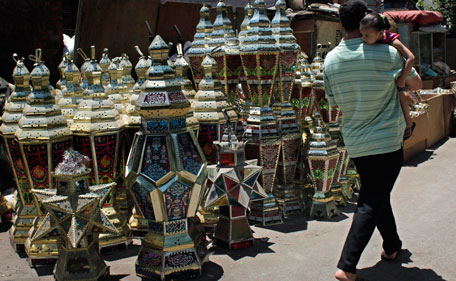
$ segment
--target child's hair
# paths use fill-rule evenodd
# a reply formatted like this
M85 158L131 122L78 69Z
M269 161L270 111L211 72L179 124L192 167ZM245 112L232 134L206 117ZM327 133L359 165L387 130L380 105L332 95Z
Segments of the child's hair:
M377 31L386 30L390 28L391 26L387 18L384 16L378 13L373 12L365 16L360 22L360 24L365 26L368 28L372 28L376 30Z

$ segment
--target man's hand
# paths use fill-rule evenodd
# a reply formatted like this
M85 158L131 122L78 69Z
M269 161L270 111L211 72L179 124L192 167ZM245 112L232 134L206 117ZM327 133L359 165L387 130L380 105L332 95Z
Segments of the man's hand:
M405 88L406 80L405 78L401 77L397 80L396 84L398 88Z

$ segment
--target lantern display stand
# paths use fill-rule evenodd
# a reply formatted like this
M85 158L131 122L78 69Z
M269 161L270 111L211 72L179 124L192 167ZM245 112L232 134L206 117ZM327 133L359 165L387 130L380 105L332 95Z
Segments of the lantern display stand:
M281 150L280 154L276 180L274 189L274 193L282 210L284 217L294 213L300 213L304 210L298 196L298 191L293 182L295 176L297 163L302 141L296 115L290 102L294 85L297 60L300 49L293 34L288 18L285 13L286 5L284 0L277 0L275 5L276 11L274 18L271 22L272 32L280 49L278 72L274 89L274 104L278 107L276 111L281 135Z
M51 93L52 87L49 83L49 70L41 59L42 54L41 49L37 49L34 56L30 56L31 60L35 61L34 68L30 75L33 88L32 92L28 95L22 116L19 121L19 128L15 131L15 136L18 141L24 164L26 175L32 189L52 189L55 185L55 180L51 174L53 170L61 160L63 156L63 152L72 146L71 136L71 132L67 126L67 122L63 116L60 108L55 102L54 95ZM31 241L30 239L34 234L43 222L44 217L42 205L35 201L35 205L37 212L37 217L33 220L33 225L29 232L29 236L25 243L25 250L27 254L27 260L31 266L53 262L58 256L58 249L56 243L57 232L50 232L45 236L37 240Z
M334 178L339 158L339 154L335 140L331 140L331 136L329 134L325 125L321 119L319 112L315 112L314 117L315 127L313 131L309 145L308 160L315 192L313 196L313 200L310 215L311 218L315 217L330 218L335 215L340 214L335 203L334 198L331 193L330 188Z
M134 135L131 133L137 134L136 133L140 127L141 121L141 117L136 109L136 103L139 96L141 92L141 88L147 80L147 72L150 67L152 62L150 57L144 55L138 46L134 46L140 57L135 67L137 79L136 83L133 88L133 92L130 99L130 104L127 105L126 108L127 113L135 111L134 112L139 115L139 125L138 129L127 129L127 141L130 148L133 142ZM130 227L132 231L133 237L143 238L148 231L148 224L146 219L140 215L140 211L137 211L134 205L133 213L129 221ZM128 157L129 149L126 153Z
M186 129L185 117L190 106L172 69L167 63L168 46L158 34L148 48L153 62L148 74L148 78L136 103L143 120L141 129L135 136L126 167L126 180L135 200L136 208L148 222L148 232L142 240L141 247L135 265L138 277L166 280L179 278L184 279L200 275L202 263L206 260L206 250L199 242L193 240L194 235L189 227L194 225L192 219L195 215L203 194L206 180L206 165L204 155L192 130Z
M67 54L66 61L66 66L63 72L65 79L65 86L62 90L62 95L58 102L58 104L62 111L63 116L66 118L69 127L73 121L74 114L76 113L78 104L82 99L83 94L83 90L79 83L80 76L80 72L76 65L73 62L71 58Z
M90 172L86 165L89 161L88 157L82 155L70 149L65 152L64 159L56 168L53 176L56 180L56 189L40 190L33 190L34 195L47 211L43 222L34 234L31 240L38 240L50 233L55 231L59 232L58 244L60 253L53 271L54 276L56 280L65 280L84 281L99 280L109 274L109 269L101 257L98 250L98 232L105 232L117 233L117 229L100 207L100 203L108 196L115 183L111 183L93 186L89 186Z
M218 164L207 166L208 176L208 180L207 187L209 190L205 203L205 207L216 206L220 206L220 218L217 224L214 237L219 244L226 247L231 250L249 247L253 245L254 239L246 215L246 211L251 201L262 200L268 197L258 181L262 168L256 165L258 160L245 160L245 142L239 142L236 137L232 132L232 128L228 127L223 136L221 141L214 142L218 153Z
M282 216L273 192L280 152L281 142L277 121L270 106L272 97L274 82L276 78L280 50L271 31L270 22L266 14L265 2L261 0L256 0L254 4L254 13L249 23L246 35L240 43L240 49L241 59L248 86L248 95L251 103L246 128L243 139L248 141L246 148L246 159L259 159L259 165L264 167L259 180L268 195L268 199L251 203L251 211L248 219L262 225L282 223Z
M204 76L203 69L201 65L205 56L210 50L208 47L208 42L210 38L211 34L213 30L213 26L210 20L210 13L209 9L205 3L200 10L200 18L198 23L196 27L196 31L192 45L188 53L188 58L194 83L197 89L200 81Z
M113 103L108 97L101 83L101 75L102 71L99 65L95 59L95 48L91 46L91 62L87 65L85 74L88 80L88 86L83 95L83 99L79 104L78 109L73 118L73 123L70 127L73 132L73 146L75 150L90 158L90 184L95 185L114 182L121 182L121 141L122 123L118 112ZM104 251L111 251L116 250L119 246L126 247L132 242L131 232L127 224L127 218L122 217L117 208L116 199L116 188L113 188L106 200L102 202L104 211L117 228L119 233L103 233L99 235L99 246Z
M25 242L28 236L28 232L32 226L37 213L31 192L31 187L28 180L19 144L15 138L15 133L19 126L18 123L22 116L22 112L26 105L26 99L31 92L30 79L30 74L24 63L24 58L19 59L16 53L12 56L16 62L16 66L13 71L13 78L15 82L15 87L5 104L2 122L0 129L7 158L15 176L14 178L16 185L16 197L18 199L13 207L15 212L13 215L13 224L9 230L10 241L15 251L23 250Z

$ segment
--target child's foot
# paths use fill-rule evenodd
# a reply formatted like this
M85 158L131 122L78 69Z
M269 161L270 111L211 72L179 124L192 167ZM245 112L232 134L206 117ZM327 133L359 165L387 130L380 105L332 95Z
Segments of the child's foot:
M414 122L413 121L412 125L405 130L403 140L406 140L410 138L411 137L416 126L416 123Z
M357 279L357 278L356 274L351 273L343 271L344 270L339 269L335 274L335 278L340 281L356 281Z

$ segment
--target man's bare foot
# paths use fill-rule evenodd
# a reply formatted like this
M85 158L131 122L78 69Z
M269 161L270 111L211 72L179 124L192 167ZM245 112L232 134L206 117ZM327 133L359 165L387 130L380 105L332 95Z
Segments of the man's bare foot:
M396 259L398 255L399 251L399 250L395 252L389 255L388 255L383 251L382 250L381 257L383 260L392 261Z
M335 274L335 278L340 281L357 281L356 274L351 273L343 271L344 270L339 269Z

